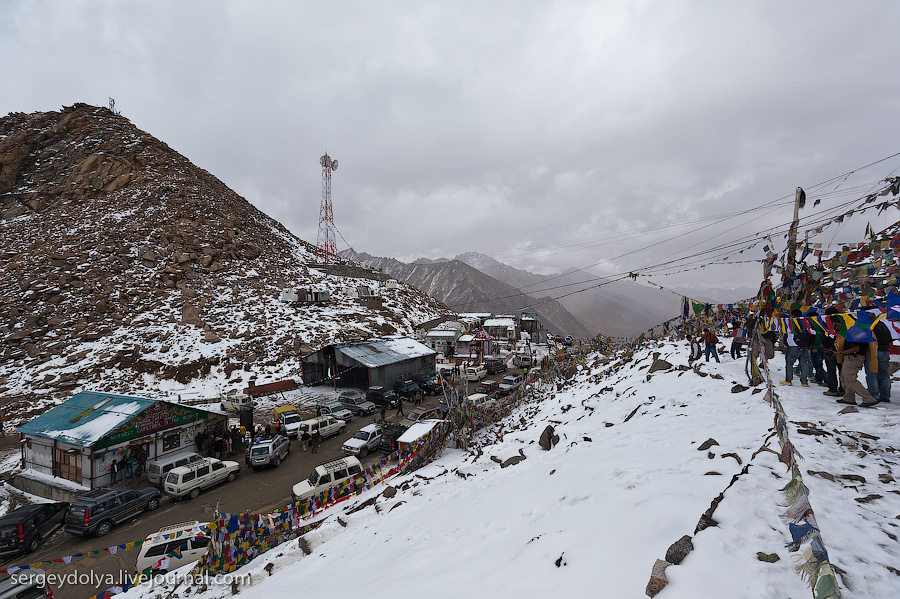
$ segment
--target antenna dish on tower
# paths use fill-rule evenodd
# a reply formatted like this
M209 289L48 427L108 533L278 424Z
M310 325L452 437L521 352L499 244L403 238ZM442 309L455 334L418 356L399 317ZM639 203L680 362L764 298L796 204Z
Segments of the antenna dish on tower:
M331 175L338 165L338 161L333 159L326 153L319 160L322 170L322 199L320 209L316 254L316 262L327 264L337 261L336 239L332 208L331 193Z

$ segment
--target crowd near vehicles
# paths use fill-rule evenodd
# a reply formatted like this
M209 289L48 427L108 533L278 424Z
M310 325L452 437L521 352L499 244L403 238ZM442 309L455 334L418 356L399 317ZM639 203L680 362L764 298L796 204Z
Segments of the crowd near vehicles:
M361 464L355 456L345 456L345 457L330 461L315 467L308 479L296 484L292 488L291 494L294 501L302 500L321 492L358 474L363 470ZM348 492L353 491L348 486Z
M369 424L364 427L342 445L342 451L347 454L357 456L363 458L371 452L379 447L381 443L383 434L381 427L375 424Z
M157 509L160 503L161 494L159 490L153 487L141 488L134 490L116 487L105 487L84 493L71 502L65 523L65 531L77 535L86 535L93 534L98 537L108 534L114 525L130 519L145 511L151 511Z
M290 441L286 436L280 435L275 435L274 437L260 441L252 445L249 449L249 462L251 467L255 470L267 466L278 467L283 459L290 453Z
M27 505L10 512L0 518L0 557L18 555L35 552L43 541L64 524L70 504L66 502L53 502Z
M165 493L176 498L188 497L194 500L204 490L223 482L230 482L235 479L240 469L240 463L232 461L224 461L214 458L203 458L171 470L166 477L164 485Z
M366 398L366 394L358 391L344 391L339 397L339 401L342 406L357 416L374 414L377 409L376 405Z
M158 532L146 538L143 543L136 559L135 570L141 572L151 567L153 574L163 574L200 559L207 551L210 539L202 532L203 524L198 521L191 521L161 528ZM183 532L178 538L159 538L165 535L174 534L179 532Z
M275 421L280 423L282 432L289 437L296 438L299 436L300 425L303 420L298 410L292 405L286 405L280 406L274 408L274 415Z

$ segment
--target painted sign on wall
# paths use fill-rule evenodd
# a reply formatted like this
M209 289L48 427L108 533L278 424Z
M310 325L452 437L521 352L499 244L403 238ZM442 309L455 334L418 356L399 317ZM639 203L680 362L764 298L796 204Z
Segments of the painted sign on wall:
M164 402L157 402L139 413L112 432L98 441L94 448L105 447L148 435L158 431L176 427L196 421L205 419L205 413L186 407Z

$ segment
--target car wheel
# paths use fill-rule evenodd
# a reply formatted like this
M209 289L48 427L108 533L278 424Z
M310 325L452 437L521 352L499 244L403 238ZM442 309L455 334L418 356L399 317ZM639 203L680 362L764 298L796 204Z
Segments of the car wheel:
M95 532L95 536L100 537L104 536L110 532L112 527L111 522L107 521L103 521L105 522L100 523L97 528Z
M368 448L364 447L360 450L360 458L364 458L366 457L368 452Z
M336 434L340 435L344 433L345 429L346 428L342 427L338 429L338 433Z
M30 542L27 548L27 553L31 553L35 552L38 548L40 544L40 540L36 535Z
M189 495L188 495L190 499L195 499L199 496L200 492L200 488L195 488L190 491Z
M277 468L280 464L280 458L278 458L276 457L273 462L273 466Z
M236 476L235 472L232 472L228 474L227 479L228 482L231 482L235 480Z
M159 506L160 502L159 499L154 497L149 500L146 507L147 511L151 511L156 510Z

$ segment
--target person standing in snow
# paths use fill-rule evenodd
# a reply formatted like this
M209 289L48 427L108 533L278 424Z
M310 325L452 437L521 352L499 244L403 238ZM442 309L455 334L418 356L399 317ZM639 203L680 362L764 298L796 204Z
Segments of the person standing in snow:
M701 342L699 337L694 337L693 335L689 337L690 345L690 349L689 362L693 362L701 358L702 352Z
M855 395L859 394L862 400L860 406L865 407L874 407L880 401L871 395L858 379L858 374L867 359L872 372L878 373L877 342L856 342L838 337L835 342L838 363L842 364L841 375L842 385L844 389L844 396L836 401L843 404L856 405Z
M718 339L714 332L709 328L705 328L701 339L705 344L705 358L706 362L710 362L710 356L715 357L717 363L720 362L716 346Z
M403 397L398 395L397 400L397 411L394 417L399 416L405 416L404 412L403 411Z
M802 312L798 309L793 309L791 313L792 325L790 330L785 332L783 339L785 350L785 379L779 382L783 385L791 386L794 372L794 363L799 361L801 386L808 387L809 368L811 364L810 351L811 335L806 331L802 322Z
M117 483L118 467L118 459L113 459L113 460L109 467L111 484L114 485Z

